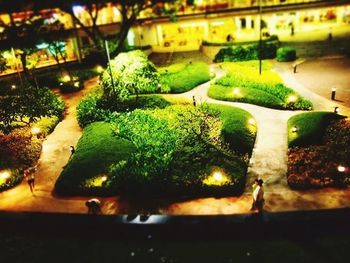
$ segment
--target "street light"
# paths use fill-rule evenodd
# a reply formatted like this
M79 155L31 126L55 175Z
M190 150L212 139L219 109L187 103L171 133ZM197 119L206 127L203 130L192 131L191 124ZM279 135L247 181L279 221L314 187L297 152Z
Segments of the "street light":
M259 26L259 73L261 76L262 70L262 39L262 0L259 0L259 21L260 19Z

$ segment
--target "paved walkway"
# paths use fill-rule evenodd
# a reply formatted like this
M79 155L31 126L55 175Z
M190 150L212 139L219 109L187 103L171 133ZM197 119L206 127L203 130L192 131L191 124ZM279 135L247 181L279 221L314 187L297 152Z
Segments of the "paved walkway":
M214 103L239 107L251 113L257 121L257 139L249 165L246 191L241 197L215 198L204 198L188 200L153 200L138 202L133 202L116 198L103 198L103 213L108 214L121 213L119 214L145 212L169 214L231 214L248 212L251 206L251 192L250 185L257 176L265 180L266 211L284 211L293 210L350 207L350 190L329 189L302 191L293 191L288 188L286 182L287 160L287 120L293 115L299 113L295 111L284 111L269 109L249 104L219 101L208 98L206 94L210 85L209 81L184 94L172 95L167 96L186 98L191 100L194 95L198 102ZM76 120L75 107L84 95L94 84L95 79L91 81L83 92L65 97L68 108L66 117L56 128L54 132L48 136L43 145L43 150L38 166L35 197L31 195L25 182L13 189L0 193L0 210L25 211L58 212L86 213L84 202L87 198L60 198L52 196L52 192L55 181L61 172L69 157L69 145L75 145L82 134ZM296 81L287 63L276 67L287 84L295 89L304 96L312 100L317 110L330 110L338 103L329 101L309 91ZM221 77L225 72L216 65L211 65L211 71L216 73L216 78ZM348 112L348 108L343 111Z

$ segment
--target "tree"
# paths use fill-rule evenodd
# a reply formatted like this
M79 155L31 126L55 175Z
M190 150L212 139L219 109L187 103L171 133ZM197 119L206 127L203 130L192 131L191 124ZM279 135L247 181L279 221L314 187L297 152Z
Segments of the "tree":
M10 132L13 127L14 122L19 124L26 125L36 121L40 118L45 116L49 117L54 116L61 117L64 110L64 104L63 100L58 98L56 95L46 88L33 86L29 83L25 83L25 84L9 90L6 95L0 96L0 130L6 133Z

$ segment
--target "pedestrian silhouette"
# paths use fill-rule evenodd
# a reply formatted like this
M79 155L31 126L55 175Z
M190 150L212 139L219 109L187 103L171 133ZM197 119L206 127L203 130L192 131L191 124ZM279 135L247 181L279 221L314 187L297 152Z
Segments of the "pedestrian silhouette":
M30 168L29 168L25 170L24 171L24 176L29 186L31 193L34 194L35 182L35 177L36 167L32 167Z
M101 204L100 200L96 198L93 198L86 201L85 205L87 206L88 210L88 214L92 214L94 215L98 214L102 214L101 208Z
M70 157L72 157L72 156L75 152L75 147L71 145L70 148L71 153Z
M193 104L196 108L196 100L194 95L193 98Z
M265 202L264 198L263 181L262 179L259 179L255 182L257 182L257 186L255 188L253 192L253 201L252 210L257 210L258 212L262 212L263 210L264 202Z
M295 64L297 63L293 64L293 73L297 73L297 64Z

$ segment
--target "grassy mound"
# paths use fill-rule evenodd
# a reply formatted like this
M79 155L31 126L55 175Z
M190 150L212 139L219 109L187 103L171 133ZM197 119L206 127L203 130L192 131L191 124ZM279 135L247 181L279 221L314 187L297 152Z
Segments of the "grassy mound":
M188 91L192 89L198 85L210 80L210 75L209 66L202 62L191 62L189 63L181 63L175 64L165 67L159 69L161 81L162 85L168 86L171 93L182 93Z
M271 70L264 70L261 75L256 68L256 63L252 62L250 64L234 63L223 63L222 67L226 70L227 74L212 84L209 90L209 97L221 100L239 102L245 102L271 108L293 110L308 110L312 109L312 105L310 101L306 100L291 89L282 84L282 80L278 74ZM267 69L270 67L266 66L264 67Z
M68 164L64 169L56 183L55 190L58 194L71 195L79 193L80 194L92 194L97 191L100 194L109 193L108 185L94 187L95 182L94 177L98 176L102 176L106 174L109 167L112 163L127 159L134 150L133 144L126 140L115 137L112 133L112 129L110 123L95 122L84 129L83 137L79 141L74 154ZM85 185L90 183L90 190L87 186ZM90 182L85 181L90 178ZM84 187L84 191L80 190Z

